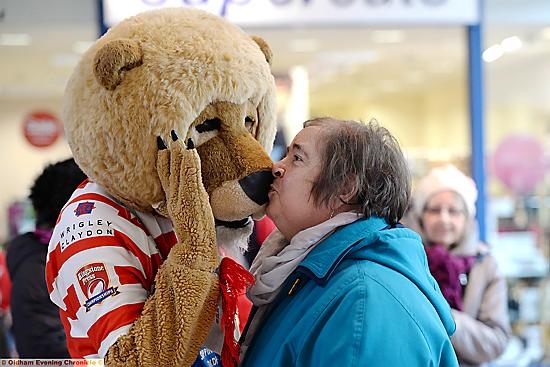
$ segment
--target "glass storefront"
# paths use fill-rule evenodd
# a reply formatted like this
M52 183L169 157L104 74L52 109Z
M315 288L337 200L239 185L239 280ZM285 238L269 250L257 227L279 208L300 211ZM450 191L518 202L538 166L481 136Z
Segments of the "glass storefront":
M470 117L468 110L467 57L467 34L463 27L414 28L319 28L272 30L251 29L269 41L275 53L274 71L287 77L284 105L290 105L291 113L282 114L281 127L292 135L299 129L303 118L331 115L342 118L368 120L374 117L397 136L410 162L414 179L423 176L430 168L449 162L471 175ZM525 360L541 358L544 350L550 350L550 283L548 275L550 244L550 129L549 84L550 28L544 25L506 24L485 24L484 71L485 93L486 237L508 280L510 313L515 333L523 344L502 358L516 358L521 354ZM288 99L294 80L300 85L293 101ZM307 108L297 108L292 104L307 104Z

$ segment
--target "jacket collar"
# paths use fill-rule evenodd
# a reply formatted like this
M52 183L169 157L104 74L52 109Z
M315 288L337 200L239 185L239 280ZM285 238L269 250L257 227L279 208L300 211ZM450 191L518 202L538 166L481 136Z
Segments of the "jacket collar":
M308 256L301 262L296 271L302 273L316 281L319 284L324 285L328 280L338 265L356 246L360 242L364 239L367 239L367 243L371 243L378 235L379 231L389 227L387 222L383 218L375 217L371 217L366 219L361 219L349 225L344 226L316 246Z

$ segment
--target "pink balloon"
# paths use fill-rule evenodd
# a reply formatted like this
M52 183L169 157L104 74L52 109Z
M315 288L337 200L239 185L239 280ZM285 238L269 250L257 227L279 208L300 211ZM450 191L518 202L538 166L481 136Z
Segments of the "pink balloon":
M493 169L495 174L503 184L516 193L521 194L528 194L533 192L537 184L544 178L546 165L543 147L536 138L526 134L514 134L503 139L496 149L493 158Z

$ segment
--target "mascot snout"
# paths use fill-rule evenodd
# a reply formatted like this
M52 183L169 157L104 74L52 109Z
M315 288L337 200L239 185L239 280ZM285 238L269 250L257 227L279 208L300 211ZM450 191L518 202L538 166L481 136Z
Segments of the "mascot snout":
M247 196L254 202L260 206L265 205L268 201L268 194L270 186L273 181L273 176L270 170L265 170L263 171L255 172L249 175L238 181L242 189Z

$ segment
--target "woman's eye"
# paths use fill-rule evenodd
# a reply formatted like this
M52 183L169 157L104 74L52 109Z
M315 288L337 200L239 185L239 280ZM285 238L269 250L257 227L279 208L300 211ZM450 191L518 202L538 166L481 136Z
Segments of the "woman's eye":
M303 161L301 157L298 155L294 155L294 161Z

